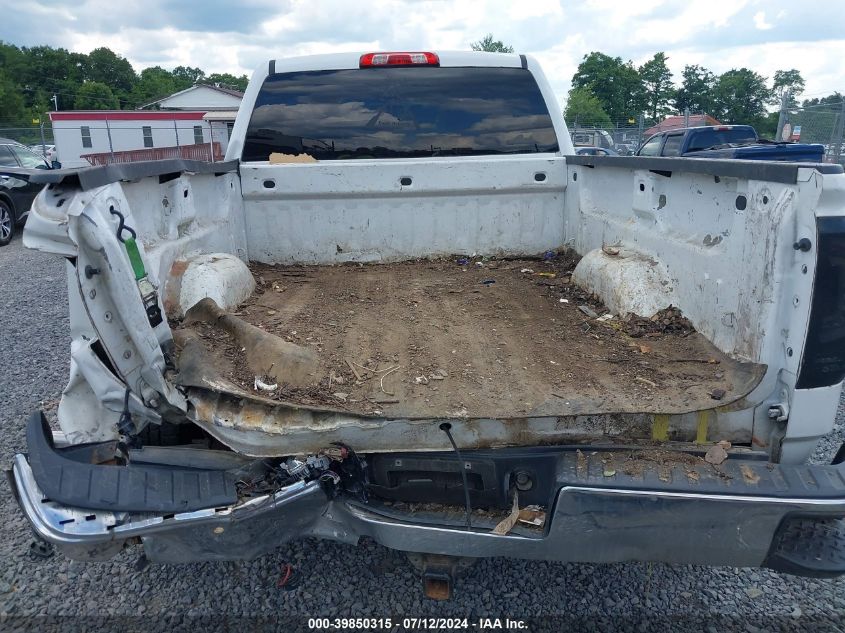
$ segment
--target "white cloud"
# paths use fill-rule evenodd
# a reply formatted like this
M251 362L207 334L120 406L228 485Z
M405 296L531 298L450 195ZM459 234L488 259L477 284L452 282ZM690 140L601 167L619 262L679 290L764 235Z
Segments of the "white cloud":
M841 92L845 89L845 78L840 60L845 56L845 39L837 41L821 41L808 46L804 43L788 42L776 42L762 47L757 45L739 46L729 46L719 50L703 52L693 48L675 50L670 58L669 66L677 78L686 64L700 64L719 74L733 68L748 67L771 80L776 70L798 68L806 80L805 95L827 95L837 90Z
M753 17L755 27L759 30L768 30L773 28L773 24L766 22L766 15L764 11L758 11Z

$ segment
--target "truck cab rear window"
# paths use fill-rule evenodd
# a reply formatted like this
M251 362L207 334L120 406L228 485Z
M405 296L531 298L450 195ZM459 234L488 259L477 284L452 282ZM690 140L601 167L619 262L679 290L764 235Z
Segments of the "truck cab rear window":
M551 118L540 90L529 71L516 68L480 68L405 67L284 73L269 76L261 88L248 128L242 157L243 161L266 161L271 153L308 154L319 160L511 154L557 152L558 145Z
M757 140L756 135L753 129L745 126L723 129L711 129L695 133L692 137L686 152L700 151L723 146L728 146L731 144L742 144L755 143Z

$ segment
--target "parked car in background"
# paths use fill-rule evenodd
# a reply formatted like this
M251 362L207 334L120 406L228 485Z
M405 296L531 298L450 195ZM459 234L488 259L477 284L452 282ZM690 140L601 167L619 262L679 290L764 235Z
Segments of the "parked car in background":
M575 151L577 155L608 156L615 156L620 155L615 151L609 148L595 147L590 146L586 147L576 147Z
M43 156L50 164L53 160L57 160L57 152L55 144L37 144L29 146L29 149L37 154Z
M44 185L31 183L28 178L17 178L14 173L32 169L51 169L51 163L28 148L12 140L0 138L0 247L8 244L14 235L18 225L22 225L28 213L33 200Z
M637 146L632 143L618 143L615 147L616 152L620 155L625 156L632 155L636 152Z
M753 127L746 125L719 125L676 129L659 133L650 137L638 150L637 156L650 156L710 158L800 162L823 162L824 148L821 144L805 144L789 142L778 142L759 138Z

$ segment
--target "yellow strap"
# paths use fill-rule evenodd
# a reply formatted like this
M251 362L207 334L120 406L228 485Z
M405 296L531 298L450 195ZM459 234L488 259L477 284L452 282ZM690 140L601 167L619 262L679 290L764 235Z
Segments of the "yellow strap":
M667 414L656 414L654 417L652 433L652 439L659 441L668 441L669 417Z
M708 428L710 413L709 409L704 411L699 411L697 415L698 418L696 444L703 444L707 443Z

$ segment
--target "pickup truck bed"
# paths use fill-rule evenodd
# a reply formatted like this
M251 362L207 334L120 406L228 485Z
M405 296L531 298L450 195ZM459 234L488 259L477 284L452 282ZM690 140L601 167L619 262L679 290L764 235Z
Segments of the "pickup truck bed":
M49 186L35 199L24 236L25 245L66 258L71 344L70 378L57 410L61 434L53 433L40 411L29 419L26 454L16 455L11 477L17 497L35 532L75 558L103 559L140 540L150 561L248 560L295 538L310 536L354 544L366 536L388 547L438 557L422 575L448 589L453 563L441 557L511 556L596 563L627 560L762 566L804 574L829 575L845 571L845 447L828 466L800 466L833 424L845 374L845 180L840 166L689 158L575 156L560 109L535 62L524 55L449 53L345 54L272 61L257 70L242 103L223 164L158 161L31 175ZM502 535L473 510L535 506L547 513L542 531ZM439 507L464 504L465 520ZM396 504L426 503L425 516Z
M765 367L728 358L694 330L678 311L671 308L654 321L636 318L599 321L578 309L583 305L601 316L609 311L569 279L578 257L568 251L546 261L509 259L485 261L457 257L388 264L325 266L287 266L251 265L258 289L234 314L271 334L317 351L320 367L310 386L295 389L283 384L270 392L258 389L241 349L224 330L209 323L186 321L181 330L195 330L205 344L188 352L207 354L218 376L210 382L230 381L230 393L245 392L307 407L408 418L511 418L618 413L683 413L709 409L741 399L758 384ZM630 429L628 436L651 436L651 425L644 422L639 432Z

